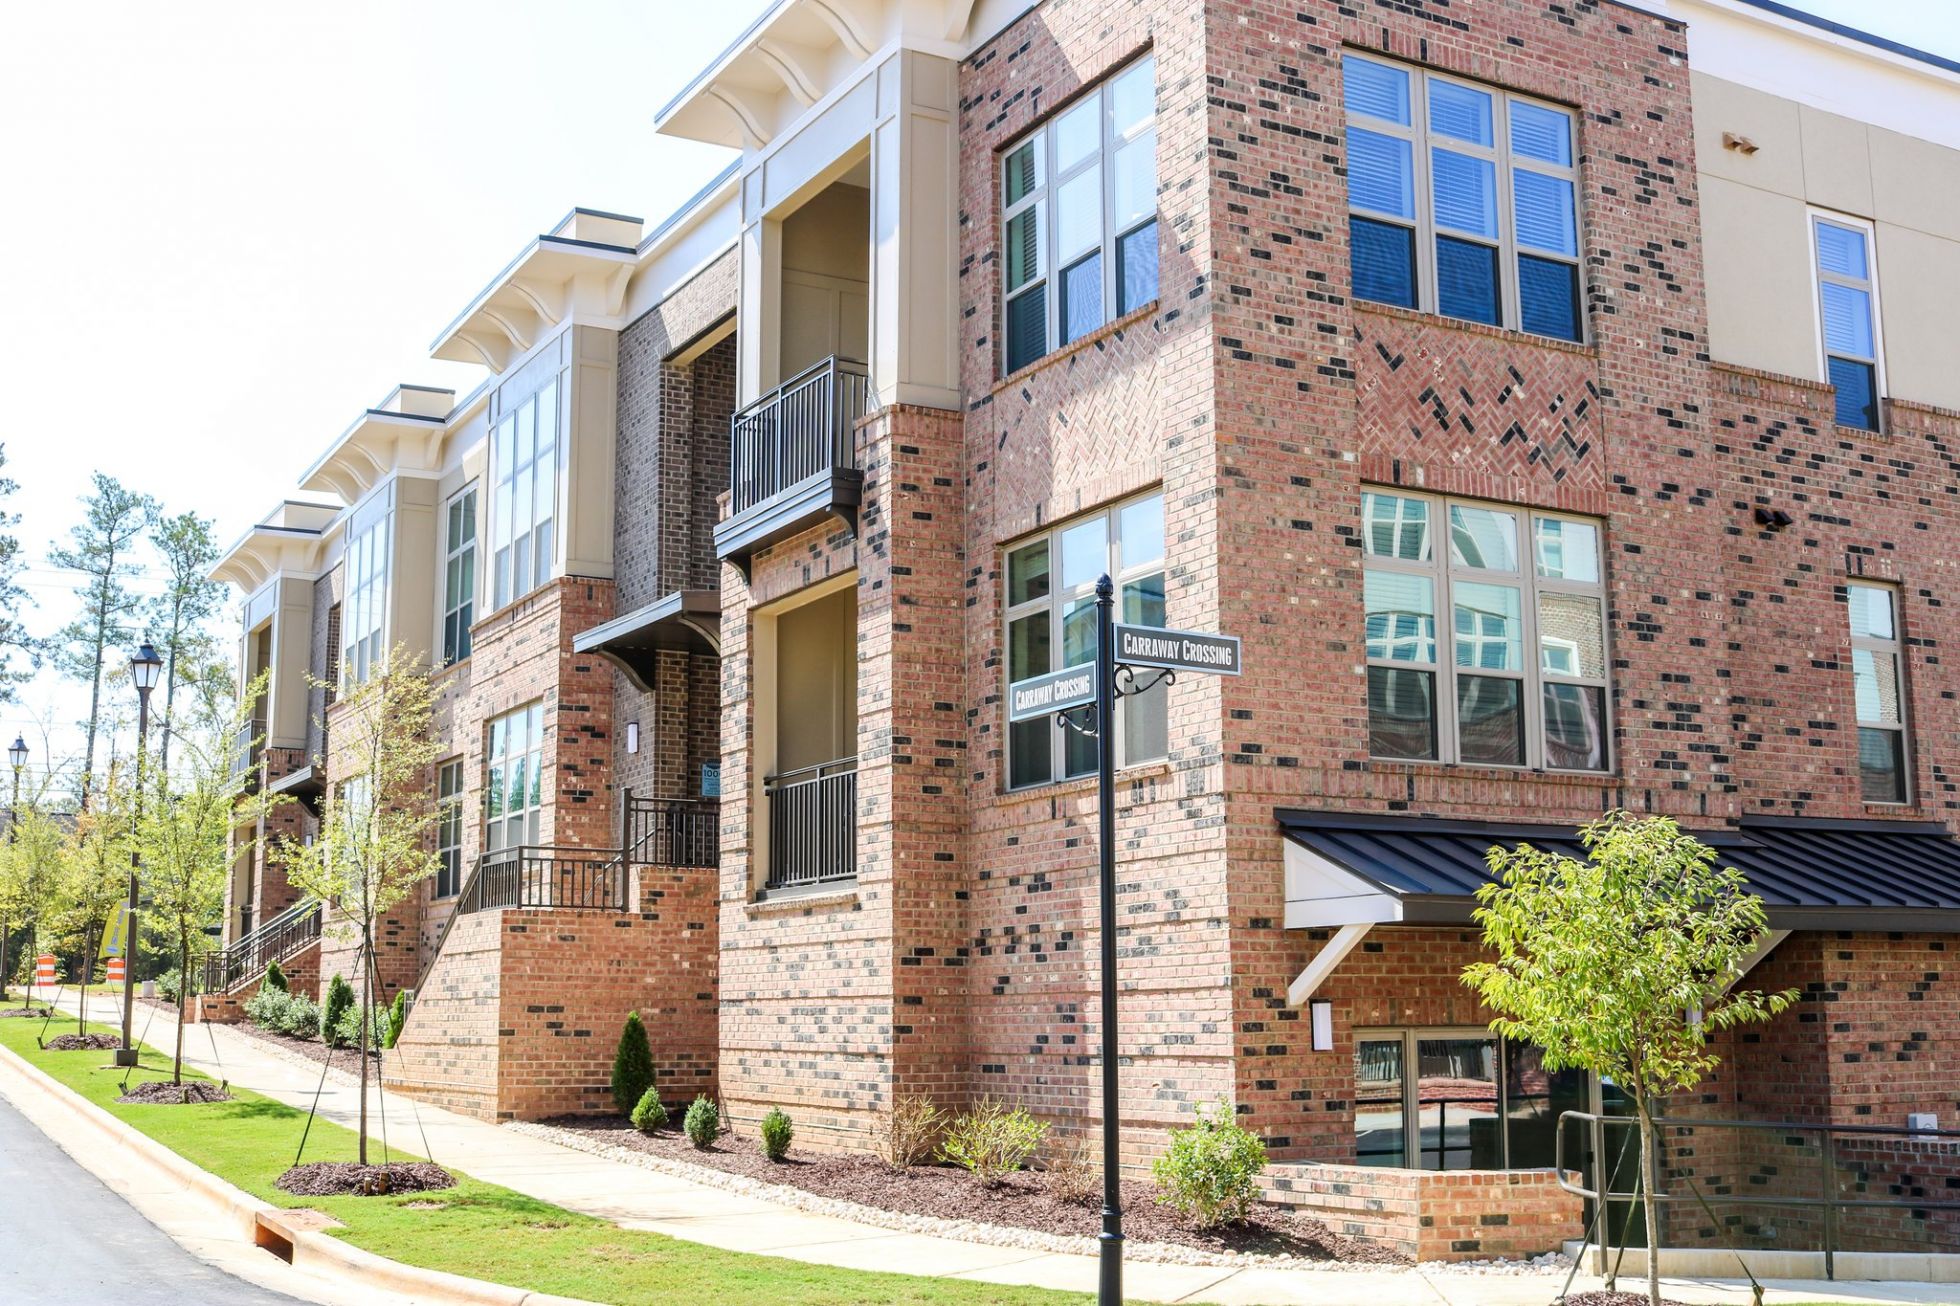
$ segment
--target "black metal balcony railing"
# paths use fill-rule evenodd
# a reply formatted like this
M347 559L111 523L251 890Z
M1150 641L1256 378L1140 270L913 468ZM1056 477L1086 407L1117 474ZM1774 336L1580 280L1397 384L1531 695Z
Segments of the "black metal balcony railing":
M719 861L719 805L714 799L668 800L641 797L629 788L623 792L623 857L628 863L680 867L714 867Z
M223 949L204 955L201 993L225 993L244 981L262 974L269 962L282 961L320 937L323 917L318 900L308 899L284 910Z
M856 850L857 760L854 756L778 774L765 780L770 840L767 891L853 878L857 875Z
M486 852L459 896L456 915L502 908L548 908L624 912L627 908L629 872L626 865L615 852L527 845Z
M733 416L731 424L731 514L740 514L819 474L854 467L854 427L866 412L869 393L868 369L861 363L832 356L807 369Z
M241 725L235 738L232 756L232 774L235 779L256 771L262 753L267 724L264 718L257 717Z

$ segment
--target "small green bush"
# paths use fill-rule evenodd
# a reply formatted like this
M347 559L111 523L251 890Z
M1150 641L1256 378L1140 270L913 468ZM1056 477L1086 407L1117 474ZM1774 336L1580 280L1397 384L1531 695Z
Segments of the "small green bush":
M305 1039L316 1038L320 1034L321 1009L309 999L280 990L261 987L245 1005L245 1016L254 1024L264 1029Z
M998 1185L1010 1174L1023 1169L1040 1147L1049 1127L1019 1107L1009 1108L988 1097L971 1110L956 1116L947 1128L939 1146L941 1158L964 1167L988 1186Z
M789 1152L794 1132L791 1120L780 1108L772 1108L762 1120L760 1130L762 1152L769 1161L781 1162Z
M351 986L343 975L335 975L330 982L324 1004L320 1022L322 1035L333 1048L345 1046L341 1034L346 1013L354 1004L355 996Z
M277 961L274 960L268 963L262 984L266 988L276 989L283 992L290 991L288 979Z
M348 1048L359 1049L362 1045L362 1012L358 1003L353 1003L343 1010L338 1021L332 1028L328 1043L335 1048ZM374 1046L373 1032L371 1027L368 1047Z
M303 995L290 995L284 1005L284 1019L278 1031L301 1039L313 1039L320 1035L322 1015L319 1005Z
M382 1046L387 1049L393 1049L398 1041L407 1017L407 990L399 990L389 1007L382 1031Z
M631 1111L629 1118L634 1128L643 1134L650 1134L668 1126L669 1115L658 1097L656 1088L649 1087Z
M1186 1129L1172 1130L1169 1150L1152 1164L1160 1201L1174 1208L1200 1230L1242 1221L1258 1195L1256 1180L1267 1160L1263 1141L1237 1123L1231 1105L1222 1099L1208 1107L1199 1105L1196 1122Z
M683 1127L689 1139L697 1149L705 1149L713 1143L719 1132L719 1111L713 1100L701 1094L691 1104L684 1116Z
M181 973L177 968L171 968L155 977L156 990L159 997L163 1000L174 1005L180 1002L183 987Z
M655 1076L650 1046L639 1014L636 1010L628 1013L615 1053L611 1078L611 1096L617 1110L622 1114L629 1115L649 1089L655 1087Z

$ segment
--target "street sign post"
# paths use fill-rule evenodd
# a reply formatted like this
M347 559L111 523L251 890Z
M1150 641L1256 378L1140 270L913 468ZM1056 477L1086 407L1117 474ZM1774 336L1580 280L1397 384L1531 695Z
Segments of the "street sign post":
M1099 915L1101 972L1102 1158L1104 1191L1099 1249L1099 1306L1120 1306L1122 1299L1122 1215L1120 1201L1120 1106L1118 1090L1115 839L1113 729L1115 703L1120 696L1144 692L1185 672L1241 675L1241 644L1237 637L1114 623L1114 586L1106 574L1096 583L1096 655L1093 662L1027 678L1009 685L1008 718L1011 723L1093 707L1092 725L1064 715L1064 724L1098 740ZM1158 672L1147 684L1138 684L1136 668ZM1119 689L1118 670L1124 671L1124 686Z

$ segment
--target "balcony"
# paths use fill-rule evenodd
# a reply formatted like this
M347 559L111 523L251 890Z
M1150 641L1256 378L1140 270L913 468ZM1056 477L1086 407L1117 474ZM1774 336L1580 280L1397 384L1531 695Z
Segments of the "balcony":
M459 898L456 915L503 908L540 908L620 912L628 910L629 869L616 852L563 847L523 845L484 853Z
M774 775L765 781L764 794L768 814L769 864L764 896L826 883L856 879L857 871L856 850L857 758L853 756Z
M868 407L869 373L863 364L833 355L810 367L733 416L731 423L731 513L715 530L717 557L735 564L746 576L753 554L835 516L855 531L864 473L855 465L854 429Z

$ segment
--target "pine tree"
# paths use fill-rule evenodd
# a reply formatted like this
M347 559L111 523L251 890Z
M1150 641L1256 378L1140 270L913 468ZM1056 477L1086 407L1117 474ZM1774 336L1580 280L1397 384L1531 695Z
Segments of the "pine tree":
M52 640L57 664L64 674L91 687L82 764L80 806L88 807L95 780L95 753L102 722L102 685L109 652L129 644L133 634L131 624L140 600L129 584L138 571L133 544L153 517L155 505L150 496L127 490L116 480L97 471L93 478L93 492L83 498L85 520L71 529L71 547L50 549L50 561L55 567L82 573L83 580L76 592L80 611Z
M616 1049L611 1078L611 1095L617 1109L624 1115L630 1114L646 1093L654 1087L655 1075L650 1045L639 1013L635 1010L628 1014Z
M0 704L16 701L18 685L33 673L37 661L34 643L29 637L20 616L27 604L27 597L19 581L22 565L18 538L11 531L19 522L19 513L0 510ZM0 476L0 501L10 499L18 487L10 477ZM0 444L0 469L4 468L6 461L4 444Z
M205 626L219 611L225 596L225 586L208 578L210 570L220 555L209 520L191 512L156 520L153 540L163 563L165 592L151 604L146 615L165 661L158 768L167 781L177 712L177 688L189 669L210 659L212 639Z

